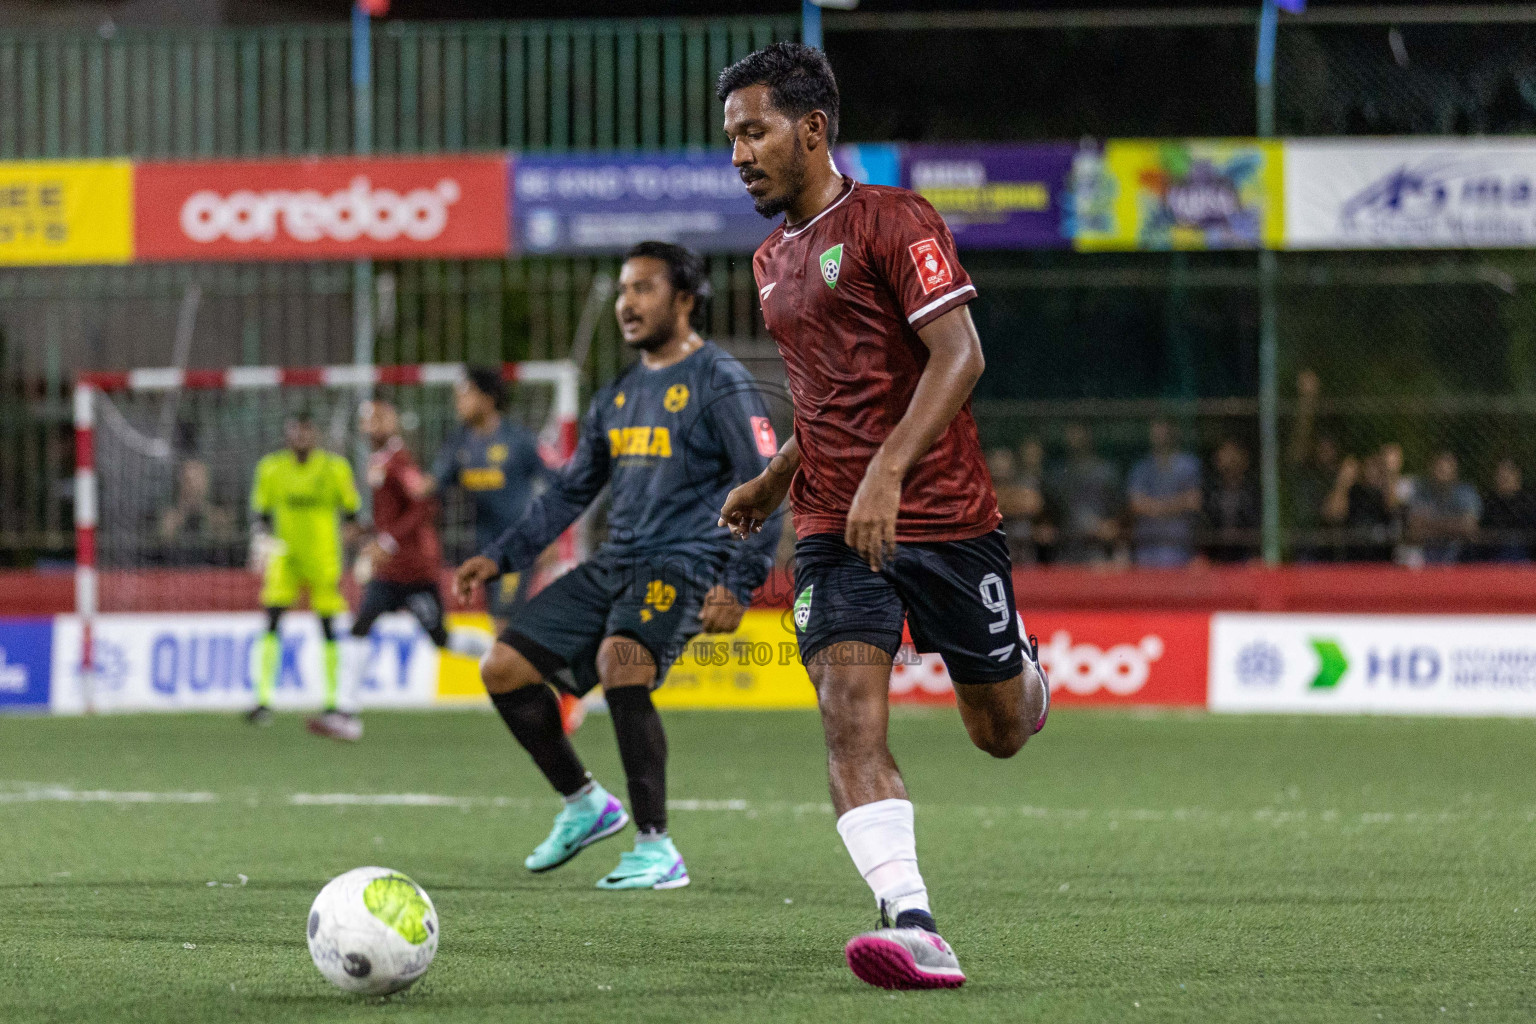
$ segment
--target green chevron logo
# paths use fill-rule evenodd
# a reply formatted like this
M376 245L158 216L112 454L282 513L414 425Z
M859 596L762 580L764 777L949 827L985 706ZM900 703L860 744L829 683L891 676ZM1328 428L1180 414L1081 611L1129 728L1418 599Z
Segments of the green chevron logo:
M1348 661L1336 640L1314 638L1310 642L1319 660L1319 670L1309 685L1309 689L1331 689L1336 687L1349 667Z

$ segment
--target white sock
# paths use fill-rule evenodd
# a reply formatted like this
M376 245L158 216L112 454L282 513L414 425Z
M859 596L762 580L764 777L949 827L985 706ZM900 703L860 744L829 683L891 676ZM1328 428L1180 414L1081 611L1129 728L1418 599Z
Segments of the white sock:
M915 849L914 810L910 800L886 799L854 808L838 818L837 828L857 868L872 890L877 902L893 920L902 911L912 909L930 912L926 886L919 871Z

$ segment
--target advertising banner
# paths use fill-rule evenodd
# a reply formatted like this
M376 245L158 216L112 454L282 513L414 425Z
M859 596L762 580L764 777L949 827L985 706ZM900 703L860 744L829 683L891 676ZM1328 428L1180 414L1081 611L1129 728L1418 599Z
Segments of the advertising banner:
M665 684L655 692L655 705L666 708L815 708L816 694L800 661L791 612L787 609L755 609L747 611L738 630L731 635L702 635L689 644L671 668Z
M94 673L89 694L80 668L81 630L77 616L57 617L52 652L52 711L64 714L98 711L238 711L254 704L255 643L266 627L263 613L230 614L107 614L93 620ZM438 651L409 614L394 614L381 618L373 633L361 691L353 696L358 707L419 707L433 704L437 695ZM322 636L315 616L294 613L283 618L282 651L273 704L279 708L319 708L323 701Z
M148 260L305 260L355 258L467 258L505 255L508 249L508 163L502 155L419 158L343 158L153 163L135 165L134 237L137 259Z
M1433 616L1221 614L1213 618L1210 675L1210 705L1213 710L1236 712L1437 714L1442 715L1536 715L1536 616Z
M1077 248L1085 250L1186 250L1279 248L1283 238L1282 146L1278 141L1242 140L1111 140L1105 144L1101 165L1096 168L1087 154L1081 154L1074 171L1073 227Z
M1038 636L1040 659L1050 681L1053 701L1065 705L1133 705L1202 706L1206 703L1209 615L1195 613L1031 612L1024 627ZM953 687L941 657L934 655L919 655L908 645L901 650L892 674L891 696L893 703L954 703Z
M53 637L53 620L49 618L0 618L0 713L11 711L45 711L49 708L50 678Z
M1367 140L1301 140L1285 142L1285 246L1292 249L1529 247L1536 243L1536 142L1483 139L1448 139L1443 141L1371 139Z
M1068 184L1077 150L1073 144L1027 144L913 145L906 147L902 184L923 196L943 216L960 248L1021 249L1064 248L1071 243L1064 224L1068 213Z
M131 259L131 165L127 160L96 161L40 161L0 162L0 265L81 264L123 264Z
M523 253L547 254L617 253L647 239L675 242L702 252L753 252L770 231L773 223L757 214L727 150L693 153L625 154L518 155L513 163L514 215L516 219L516 247Z

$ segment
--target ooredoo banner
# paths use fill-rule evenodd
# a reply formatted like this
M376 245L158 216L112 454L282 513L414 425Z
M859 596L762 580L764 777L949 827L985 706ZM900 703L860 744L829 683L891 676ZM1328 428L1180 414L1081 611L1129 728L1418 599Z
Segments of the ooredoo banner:
M1536 616L1439 616L1220 614L1213 617L1210 674L1211 710L1238 712L1436 714L1443 715L1536 715Z
M147 260L292 260L369 257L390 258L472 257L504 256L509 245L508 162L504 155L450 157L225 161L139 164L134 167L134 242L136 259Z
M1297 140L1285 142L1285 246L1295 249L1362 248L1524 247L1536 245L1536 142L1524 140L1462 139Z
M1053 701L1066 705L1136 705L1201 706L1205 705L1210 616L1197 613L1033 612L1025 619L1025 630L1038 636L1041 663L1050 680ZM892 674L891 697L895 703L954 703L953 687L941 657L931 654L919 655L908 645L901 650Z

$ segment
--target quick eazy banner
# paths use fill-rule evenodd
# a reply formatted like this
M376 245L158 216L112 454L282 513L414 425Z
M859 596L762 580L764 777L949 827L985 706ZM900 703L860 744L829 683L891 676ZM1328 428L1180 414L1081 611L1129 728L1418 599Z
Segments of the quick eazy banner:
M508 248L508 161L501 155L445 157L361 158L144 163L135 166L134 246L138 260L292 260L373 257L385 258L484 257L505 255Z
M88 679L81 669L81 625L77 616L57 616L51 658L51 709L56 713L151 711L237 711L254 705L256 642L266 627L263 613L206 614L106 614L93 619L93 672ZM409 615L397 614L382 617L373 632L360 692L352 696L360 707L421 707L436 702L439 653ZM322 636L315 616L293 613L283 618L280 661L274 696L277 708L319 708L323 701Z
M1529 247L1536 244L1536 141L1480 139L1360 139L1351 140L1295 140L1285 143L1285 245L1293 249L1324 249Z
M91 264L127 263L131 258L132 167L125 159L94 161L36 161L0 162L0 265Z
M902 184L923 196L944 218L960 248L1043 249L1069 247L1069 180L1077 150L1073 144L1028 144L912 145L905 148Z
M1445 715L1536 715L1536 616L1417 616L1218 614L1212 620L1209 706L1216 711L1247 712L1436 714Z
M52 617L0 619L0 711L45 711L49 708L53 635Z
M1110 140L1097 162L1088 150L1080 153L1073 172L1073 231L1076 247L1085 250L1187 250L1279 248L1284 236L1283 181L1285 176L1283 149L1277 140Z

